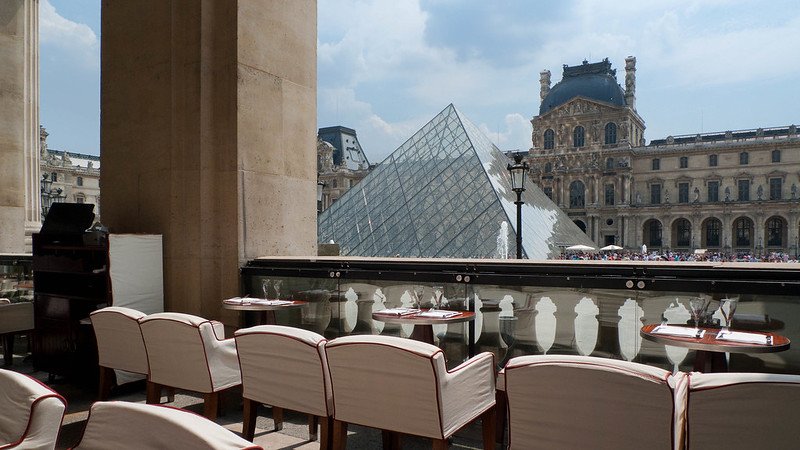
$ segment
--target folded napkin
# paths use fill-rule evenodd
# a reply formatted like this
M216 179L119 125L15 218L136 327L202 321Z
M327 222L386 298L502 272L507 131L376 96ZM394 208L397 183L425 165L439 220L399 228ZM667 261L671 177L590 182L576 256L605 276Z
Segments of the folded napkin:
M666 335L687 337L698 338L702 338L706 331L695 328L684 327L665 325L660 325L656 327L650 332L657 334L662 334Z
M456 316L460 314L459 312L455 311L446 311L440 310L436 311L432 310L433 311L429 311L423 312L417 315L417 317L443 318L447 318Z
M760 334L731 331L721 331L717 334L716 339L721 340L726 340L735 342L759 344L764 345L769 345L768 336Z
M377 314L387 315L400 316L411 315L419 313L422 310L411 308L389 308L391 309L386 309L378 311L377 310Z
M223 303L229 304L240 305L246 302L248 303L252 301L252 299L248 298L235 297L233 298L225 299L224 298Z
M293 301L283 300L278 300L258 299L249 299L251 303L256 305L277 306L281 306L291 304L293 304Z

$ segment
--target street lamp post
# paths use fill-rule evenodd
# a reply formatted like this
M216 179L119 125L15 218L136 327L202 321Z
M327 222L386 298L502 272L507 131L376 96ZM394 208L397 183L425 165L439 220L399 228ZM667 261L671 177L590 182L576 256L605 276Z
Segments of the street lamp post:
M522 259L522 208L523 202L521 198L522 192L525 191L525 181L529 167L528 163L522 161L522 155L518 153L514 158L514 164L508 164L507 169L511 175L512 189L516 194L517 198L515 202L517 209L516 246L517 259Z
M317 185L317 211L319 214L322 210L323 189L326 185L327 184L320 180L318 180Z

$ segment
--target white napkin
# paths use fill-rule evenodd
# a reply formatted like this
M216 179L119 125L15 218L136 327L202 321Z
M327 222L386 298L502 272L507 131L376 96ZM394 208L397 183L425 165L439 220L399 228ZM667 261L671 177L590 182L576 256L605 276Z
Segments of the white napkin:
M666 325L660 325L656 327L650 332L657 334L662 334L667 335L687 337L697 338L701 338L705 335L705 330L700 330L696 328L682 327Z
M447 318L459 315L460 313L456 311L427 311L421 313L416 316L419 317L443 318Z
M233 298L225 299L224 298L223 303L230 304L234 304L238 305L242 304L245 300L249 302L253 299L247 298L235 297Z
M406 308L392 308L388 309L377 311L378 314L392 315L397 316L402 316L416 314L420 312L420 309Z
M726 340L735 342L759 344L764 345L768 345L768 340L766 335L751 333L731 331L721 331L717 334L716 339L721 340Z
M256 305L275 306L281 306L291 304L293 303L293 301L281 300L255 299L250 299L251 303Z

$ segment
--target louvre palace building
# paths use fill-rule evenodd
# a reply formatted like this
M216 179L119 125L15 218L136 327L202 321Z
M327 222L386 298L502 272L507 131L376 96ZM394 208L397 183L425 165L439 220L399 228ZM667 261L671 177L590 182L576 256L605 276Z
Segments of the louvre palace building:
M551 86L551 73L547 69L540 74L541 89L539 114L532 119L532 146L527 155L533 181L599 246L614 244L633 250L645 245L650 250L690 252L699 249L760 255L770 251L797 255L800 224L798 189L800 173L800 139L795 125L780 127L673 136L645 142L645 121L636 111L636 59L628 56L625 60L624 87L619 85L610 60L563 67L562 81Z

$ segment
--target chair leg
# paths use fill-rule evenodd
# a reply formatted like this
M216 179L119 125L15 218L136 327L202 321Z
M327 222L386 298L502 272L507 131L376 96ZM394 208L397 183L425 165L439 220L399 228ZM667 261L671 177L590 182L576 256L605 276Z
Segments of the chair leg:
M256 420L257 416L257 410L259 403L251 399L243 398L243 429L242 434L244 438L252 442L254 438Z
M146 397L146 404L159 404L160 402L161 392L162 386L156 383L152 382L148 380L147 382Z
M333 432L332 430L333 438L333 450L345 450L346 446L347 436L347 423L334 419L332 424Z
M447 439L433 439L432 442L432 449L435 450L447 450L449 446L449 443Z
M498 390L496 393L496 413L495 438L495 442L502 446L504 443L505 430L508 412L507 411L507 397L505 392Z
M274 425L274 431L281 431L283 428L283 408L272 406L272 414Z
M219 409L219 392L212 392L204 394L204 416L210 420L214 421L217 418Z
M497 420L496 416L497 414L496 407L492 407L481 415L483 438L483 448L486 450L495 450L496 430Z
M11 366L13 361L13 351L14 337L14 333L7 333L2 335L3 344L3 348L4 366Z
M308 414L308 425L309 441L317 441L317 429L319 421L318 422L318 417L312 414Z
M319 417L318 419L320 423L320 450L330 450L332 445L332 433L331 418L327 417Z
M386 430L382 430L382 442L384 450L401 450L401 434L397 432Z
M115 383L115 373L113 369L101 366L100 365L99 386L99 390L98 397L100 401L106 401L109 397L112 388Z

